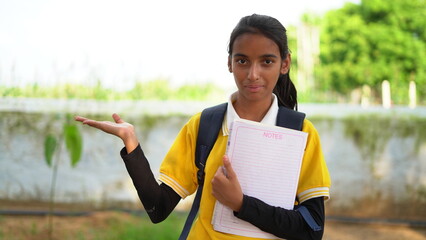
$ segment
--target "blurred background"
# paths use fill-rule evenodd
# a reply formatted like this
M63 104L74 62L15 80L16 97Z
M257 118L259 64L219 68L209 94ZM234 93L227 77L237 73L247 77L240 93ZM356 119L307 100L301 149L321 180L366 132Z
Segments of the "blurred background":
M109 120L112 113L117 112L127 121L135 125L141 143L155 173L178 132L190 116L209 106L226 101L235 88L233 77L227 70L227 47L230 33L241 17L255 13L274 16L286 27L292 56L291 77L298 90L299 110L306 113L319 132L324 153L332 179L331 198L327 203L327 218L326 239L426 239L426 0L339 0L317 1L311 0L287 1L205 1L185 0L181 1L19 0L12 1L0 0L0 226L0 239L176 239L192 200L190 196L178 205L178 210L164 223L152 226L147 219L119 154L123 144L118 139L74 122L73 115L81 115L100 120Z

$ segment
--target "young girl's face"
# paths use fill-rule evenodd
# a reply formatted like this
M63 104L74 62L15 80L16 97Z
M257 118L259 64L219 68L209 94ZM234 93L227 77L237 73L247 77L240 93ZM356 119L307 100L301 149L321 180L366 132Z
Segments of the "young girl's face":
M233 44L233 51L228 60L229 71L233 73L236 84L238 88L238 98L244 98L244 100L253 101L270 101L272 92L280 75L281 74L287 74L290 64L290 56L288 55L286 59L282 59L280 53L278 45L272 40L260 34L245 33L236 38Z

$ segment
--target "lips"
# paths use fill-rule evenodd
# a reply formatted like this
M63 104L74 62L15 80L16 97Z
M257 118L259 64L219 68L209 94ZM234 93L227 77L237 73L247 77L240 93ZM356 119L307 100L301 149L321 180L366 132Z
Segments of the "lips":
M263 87L263 85L247 85L246 87L249 91L250 92L256 92L260 91Z

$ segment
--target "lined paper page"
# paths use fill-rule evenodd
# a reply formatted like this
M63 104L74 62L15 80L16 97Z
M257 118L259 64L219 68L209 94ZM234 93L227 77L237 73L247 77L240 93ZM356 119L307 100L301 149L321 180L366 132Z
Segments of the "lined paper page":
M293 209L301 165L307 138L307 133L290 129L275 126L271 126L251 121L238 119L233 122L228 141L227 154L236 173L244 194L258 198L272 206L279 206L286 209ZM232 210L220 204L217 200L212 221L215 230L228 233L245 236L272 239L277 239L273 235L266 233L249 223L234 217Z

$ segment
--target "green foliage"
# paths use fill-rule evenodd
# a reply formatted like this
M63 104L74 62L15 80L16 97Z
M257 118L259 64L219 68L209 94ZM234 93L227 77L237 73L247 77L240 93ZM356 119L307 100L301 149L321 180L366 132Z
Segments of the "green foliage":
M70 124L66 123L68 124L64 124L64 134L65 144L67 149L70 154L71 164L72 167L75 167L79 160L80 160L82 152L82 137L78 128L75 124Z
M391 2L383 0L367 0L358 5L349 3L340 9L328 12L323 21L321 39L321 51L320 55L321 65L318 73L321 89L327 91L335 91L345 94L352 90L365 84L371 86L376 93L380 93L380 85L383 80L390 80L394 102L401 103L408 98L408 84L411 79L417 83L419 95L424 99L426 95L426 88L422 88L426 83L426 23L426 0L396 0Z
M290 51L291 55L291 67L290 76L292 80L294 80L293 76L297 71L298 62L297 59L297 29L295 26L291 26L291 25L286 28L287 30L287 35L288 47Z
M220 90L214 85L210 83L209 84L201 85L184 85L178 88L177 92L176 90L175 98L179 100L208 100L209 96L214 96L215 93L220 93Z
M224 90L212 84L189 84L177 87L170 86L169 80L161 79L145 82L137 82L132 89L125 91L119 91L102 87L101 83L99 82L94 86L88 86L72 84L67 84L50 87L42 87L35 84L19 88L17 87L0 87L0 97L14 97L37 98L75 99L117 100L210 100L219 95L224 93Z
M167 100L172 95L171 92L172 92L167 80L159 79L159 80L147 82L147 83L138 82L133 89L129 91L129 95L130 95L132 99L150 99Z
M45 160L48 166L51 167L52 165L52 160L54 153L56 149L57 143L57 139L51 134L49 134L45 139L44 150L45 148L44 154L45 152Z
M320 25L321 21L321 16L317 15L316 13L310 12L308 13L306 13L302 14L301 18L302 22L306 24L313 25L317 26Z
M63 126L63 131L59 139L65 141L65 145L70 157L71 165L73 167L75 167L81 157L82 151L83 142L81 134L76 124L72 123L65 123ZM53 156L56 150L58 145L60 145L60 141L58 144L58 139L53 134L49 134L45 137L44 146L45 160L48 166L52 167L53 160Z

